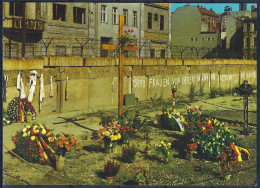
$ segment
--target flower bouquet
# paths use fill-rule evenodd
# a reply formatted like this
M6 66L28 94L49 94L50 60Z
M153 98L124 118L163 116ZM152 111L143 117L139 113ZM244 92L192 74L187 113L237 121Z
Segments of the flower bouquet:
M158 155L163 155L163 158L161 158L161 162L164 163L168 163L169 161L171 150L171 143L164 143L164 141L162 141L158 144L156 144L155 143L154 148Z
M127 110L121 113L123 114L119 117L118 122L121 126L121 130L122 136L124 143L128 144L129 142L129 138L130 138L136 133L136 129L134 129L133 124L133 120L134 120L132 115L130 114L129 110Z
M116 147L117 143L121 138L120 130L121 126L115 122L111 122L103 128L99 129L98 134L99 138L104 140L105 152L109 152L114 148L112 147Z
M133 36L130 34L133 33L133 30L125 30L123 36L122 34L119 38L119 42L117 50L119 53L120 48L122 52L124 48L126 46L131 46L138 41L137 40L137 39L135 35Z
M160 124L166 129L178 131L182 130L183 125L182 125L184 121L184 116L183 116L178 112L176 112L175 108L173 111L172 108L165 108L162 110L162 114L160 116Z

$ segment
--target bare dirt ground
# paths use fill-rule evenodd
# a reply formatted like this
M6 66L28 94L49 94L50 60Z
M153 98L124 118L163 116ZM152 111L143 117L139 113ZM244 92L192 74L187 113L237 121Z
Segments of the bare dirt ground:
M115 177L113 184L118 185L129 184L135 175L130 168L139 165L149 169L150 178L149 185L256 185L256 163L257 159L256 144L256 132L251 136L240 135L243 128L241 123L228 123L230 131L239 135L242 139L243 144L247 147L251 155L251 160L242 162L237 170L233 172L230 181L223 180L220 172L218 163L197 158L190 160L185 159L182 155L183 149L183 136L181 132L164 130L155 125L150 127L151 131L152 144L160 140L171 142L173 150L173 160L167 165L161 164L154 152L147 156L144 152L145 145L141 135L129 141L136 144L138 148L137 159L131 164L126 164L121 157L120 145L118 153L104 153L104 145L102 140L91 140L92 132L99 129L100 118L99 113L82 114L81 112L74 112L72 113L54 114L37 118L37 122L44 124L56 134L61 132L72 133L79 140L80 146L79 150L75 149L66 154L65 165L65 171L62 173L55 172L51 166L34 163L29 165L13 156L7 149L3 148L3 182L7 185L23 184L42 185L57 185L64 184L69 185L73 184L88 185L109 185L103 174L103 170L105 161L112 158L121 163L120 171ZM222 108L225 107L242 110L243 101L241 97L226 96L213 99L199 97L199 101L191 103L184 100L177 100L177 110L183 113L187 112L184 105L189 104L200 106L202 104L205 114L224 119L238 121L243 121L243 112ZM157 114L161 114L162 107L170 107L171 100L163 101L159 99L154 101L140 103L129 108L133 114L137 109L141 116L150 116L153 120ZM11 138L15 133L26 125L26 123L15 123L3 127L3 145L13 151L14 145ZM256 97L249 97L249 111L256 111ZM110 108L101 110L107 114L116 116L117 112L117 108ZM256 125L256 113L249 113L249 122ZM48 172L64 179L60 180L45 173ZM206 104L205 102L217 105L217 106ZM45 171L41 173L38 169Z

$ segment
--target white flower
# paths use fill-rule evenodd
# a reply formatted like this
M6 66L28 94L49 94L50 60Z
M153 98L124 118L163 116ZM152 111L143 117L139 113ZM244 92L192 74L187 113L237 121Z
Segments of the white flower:
M21 130L25 133L27 129L28 128L24 128Z
M35 136L31 136L31 139L32 141L35 140Z
M27 133L25 133L24 132L23 137L26 137L27 135Z
M41 132L41 134L46 134L46 130L44 128Z

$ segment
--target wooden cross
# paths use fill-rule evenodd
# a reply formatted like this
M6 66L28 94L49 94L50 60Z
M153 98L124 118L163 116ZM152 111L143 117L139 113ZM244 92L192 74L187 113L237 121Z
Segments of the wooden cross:
M118 116L121 116L122 111L123 107L123 73L124 57L120 47L119 49L119 59L118 76ZM124 15L119 15L119 36L122 36L124 33ZM102 49L105 50L116 50L118 47L118 45L102 44ZM138 46L125 46L123 50L126 51L138 51Z

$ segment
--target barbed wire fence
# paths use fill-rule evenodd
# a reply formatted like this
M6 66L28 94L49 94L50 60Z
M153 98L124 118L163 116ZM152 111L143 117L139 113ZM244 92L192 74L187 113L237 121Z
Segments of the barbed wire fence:
M118 54L116 50L102 50L102 41L89 38L84 38L74 37L68 38L62 37L64 38L43 38L36 43L25 43L25 59L35 59L40 58L44 56L59 56L94 57L118 57ZM124 52L125 57L155 58L162 58L185 59L216 59L220 58L231 59L243 59L243 51L228 51L224 49L210 48L205 47L183 46L174 46L170 44L164 43L155 43L146 41L144 42L137 42L135 45L139 46L139 51ZM22 59L22 45L23 44L11 41L11 43L7 39L3 39L3 54L4 58L13 59ZM112 42L108 44L117 44ZM254 57L250 57L249 59L254 59ZM170 50L171 55L168 54Z

